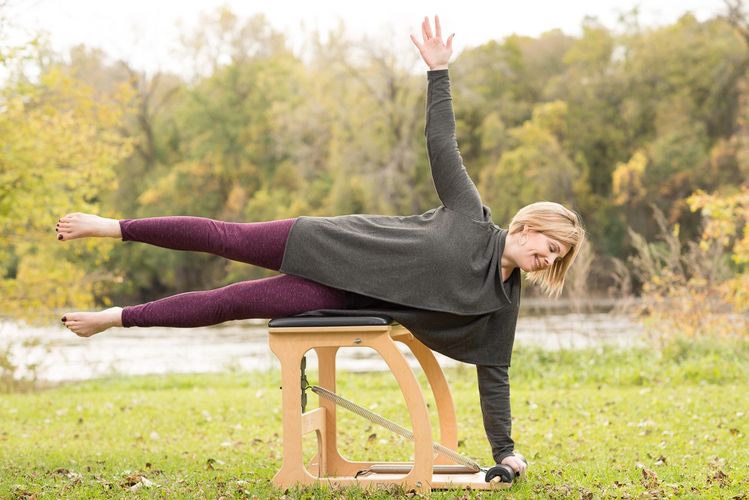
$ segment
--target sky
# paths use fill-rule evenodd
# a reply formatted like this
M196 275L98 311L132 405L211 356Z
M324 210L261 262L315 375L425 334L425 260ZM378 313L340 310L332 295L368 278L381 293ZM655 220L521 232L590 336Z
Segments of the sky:
M263 0L3 0L19 36L41 30L48 32L53 48L62 53L78 43L103 49L111 58L125 60L133 67L151 74L162 69L183 74L186 69L177 54L180 33L190 33L197 29L201 12L212 12L225 5L241 17L264 13L274 28L285 33L296 54L304 50L304 41L312 31L326 33L342 21L350 34L392 38L387 43L398 51L409 50L419 57L409 38L410 33L419 34L422 17L439 14L445 36L455 32L453 58L466 48L502 38L514 33L534 36L557 27L571 36L579 33L584 16L595 16L608 27L616 27L618 14L639 7L641 26L654 26L672 23L688 10L702 21L725 10L722 0L528 0L509 2L498 0L425 1L421 0L379 0L371 4L352 0L311 1Z

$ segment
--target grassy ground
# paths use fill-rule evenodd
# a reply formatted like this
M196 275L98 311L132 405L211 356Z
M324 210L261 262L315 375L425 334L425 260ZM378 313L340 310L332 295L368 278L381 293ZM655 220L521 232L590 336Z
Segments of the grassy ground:
M531 462L527 477L509 490L496 493L433 492L435 498L543 497L604 498L631 498L672 496L702 498L747 498L749 486L749 343L678 342L663 351L599 349L553 352L517 348L511 370L515 448ZM403 490L378 491L309 489L284 491L274 489L270 482L282 459L279 373L228 373L213 375L180 375L112 378L62 386L27 394L0 394L0 498L105 498L120 497L221 498L279 498L367 498L414 497ZM464 365L447 372L457 405L461 452L487 465L492 459L484 436L473 367ZM413 448L399 437L341 409L338 421L348 430L339 438L342 452L350 458L408 460ZM388 373L342 374L337 392L408 427L408 419L393 379ZM311 437L305 441L305 453L311 457L314 444ZM308 374L314 384L317 374Z

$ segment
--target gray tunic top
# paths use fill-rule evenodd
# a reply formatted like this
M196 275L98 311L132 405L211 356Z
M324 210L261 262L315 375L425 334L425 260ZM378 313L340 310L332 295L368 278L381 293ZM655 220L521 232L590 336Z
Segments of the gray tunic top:
M420 215L400 216L358 214L329 217L299 217L289 233L280 271L347 291L347 310L319 309L301 315L387 315L405 327L429 348L457 360L478 365L479 387L485 427L497 463L512 453L513 443L510 434L509 382L506 369L510 364L520 297L520 271L516 268L505 283L501 277L500 263L507 232L493 223L490 209L481 203L479 194L464 166L457 145L448 70L428 71L427 107L425 133L433 180L442 205Z
M448 70L428 71L427 117L425 129L427 148L435 186L443 204L420 215L402 216L358 214L329 217L299 216L288 236L280 271L392 304L393 318L407 328L430 348L467 363L509 367L520 297L520 271L516 268L506 282L502 281L500 264L507 232L492 223L490 209L481 203L479 194L464 166L457 145Z

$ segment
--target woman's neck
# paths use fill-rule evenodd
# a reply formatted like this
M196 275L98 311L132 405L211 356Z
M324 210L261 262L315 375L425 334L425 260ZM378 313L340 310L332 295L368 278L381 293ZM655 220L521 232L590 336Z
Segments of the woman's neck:
M507 281L516 267L518 267L515 260L512 256L515 244L515 236L512 234L507 234L500 264L500 268L502 279L503 281Z

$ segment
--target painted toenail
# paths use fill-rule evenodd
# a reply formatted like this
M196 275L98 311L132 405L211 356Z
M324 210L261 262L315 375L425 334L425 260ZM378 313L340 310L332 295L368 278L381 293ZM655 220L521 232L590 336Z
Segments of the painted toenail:
M58 235L58 240L62 240L63 239L63 235L59 234Z
M63 316L61 320L63 322L67 321L66 316Z

